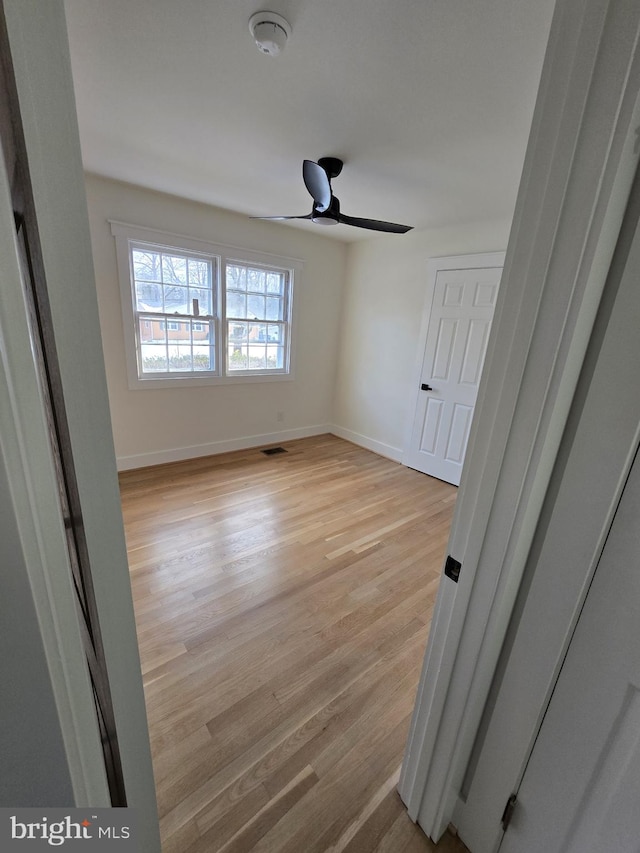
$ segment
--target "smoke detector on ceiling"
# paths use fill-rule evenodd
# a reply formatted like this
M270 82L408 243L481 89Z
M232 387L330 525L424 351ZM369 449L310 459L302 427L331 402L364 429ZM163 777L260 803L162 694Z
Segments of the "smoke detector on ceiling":
M279 55L284 49L291 32L291 28L288 22L281 16L275 13L267 11L263 11L252 15L249 21L249 28L259 50L263 53L274 57Z

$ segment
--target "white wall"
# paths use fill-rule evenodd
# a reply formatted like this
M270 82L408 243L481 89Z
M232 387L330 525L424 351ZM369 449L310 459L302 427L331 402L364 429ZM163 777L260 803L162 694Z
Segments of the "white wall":
M416 232L401 236L388 236L350 245L341 331L341 345L334 402L334 425L337 433L391 458L400 460L416 395L412 385L416 365L418 341L426 288L426 268L428 259L435 257L504 250L508 239L510 221L480 223Z
M342 298L347 252L346 245L318 235L274 223L252 221L241 215L89 174L86 183L102 335L115 446L120 468L136 467L327 431L331 422ZM296 316L295 378L291 381L132 391L128 389L115 245L108 223L112 219L256 251L302 259L305 266L296 283L294 299ZM277 422L277 412L284 413L284 421Z
M508 237L510 221L479 223L383 237L347 245L325 237L273 223L251 221L238 214L92 175L85 175L114 440L120 468L135 467L317 433L329 430L392 458L400 460L416 394L412 386L426 287L426 265L431 257L504 250ZM109 228L109 219L304 260L305 266L296 288L297 334L294 380L283 382L130 391L127 381L123 330L114 241ZM284 421L277 422L277 412L284 412Z

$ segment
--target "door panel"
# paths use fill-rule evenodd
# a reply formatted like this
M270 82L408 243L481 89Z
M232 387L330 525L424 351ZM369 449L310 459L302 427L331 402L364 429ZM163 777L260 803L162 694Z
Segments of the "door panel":
M404 461L410 467L458 485L467 444L502 268L491 266L487 267L444 269L437 270L423 356L420 386L430 386L419 391L409 448Z
M436 349L430 378L440 380L445 382L449 380L452 363L454 345L456 341L458 326L458 320L441 319L438 327Z
M439 433L443 407L443 401L432 398L427 399L427 406L424 419L423 430L420 445L421 452L428 454L434 455L436 451L436 440Z
M448 441L444 456L445 461L461 465L463 461L467 443L473 411L473 407L455 403L453 408L451 424L448 434Z
M637 806L640 779L640 463L636 457L551 701L520 788L513 820L503 839L500 853L600 853L607 849L619 853L637 853L639 846Z
M460 379L460 383L464 385L470 385L477 389L480 378L490 327L490 321L484 320L472 320L469 324L467 339Z

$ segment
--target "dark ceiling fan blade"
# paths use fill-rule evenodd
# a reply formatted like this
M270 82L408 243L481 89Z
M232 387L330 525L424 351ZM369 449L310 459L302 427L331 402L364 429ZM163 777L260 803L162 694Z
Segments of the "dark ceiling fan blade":
M304 216L253 216L249 219L270 220L278 221L287 220L293 220L297 219L308 220L312 218L312 213Z
M399 224L376 220L356 217L351 217L343 214L339 214L338 221L341 223L371 230L390 233L405 233L412 230L412 226L408 226Z
M303 160L303 179L306 187L313 199L315 207L319 212L323 212L327 210L331 204L332 192L329 178L326 172L319 164L309 160Z

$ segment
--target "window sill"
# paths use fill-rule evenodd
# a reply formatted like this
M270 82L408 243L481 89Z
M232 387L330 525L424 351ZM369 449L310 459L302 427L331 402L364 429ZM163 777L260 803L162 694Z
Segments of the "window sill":
M240 373L227 376L177 376L172 378L164 377L140 379L136 377L129 377L128 388L132 391L166 389L175 390L179 388L232 385L237 384L261 384L273 382L292 381L295 376L291 373Z

